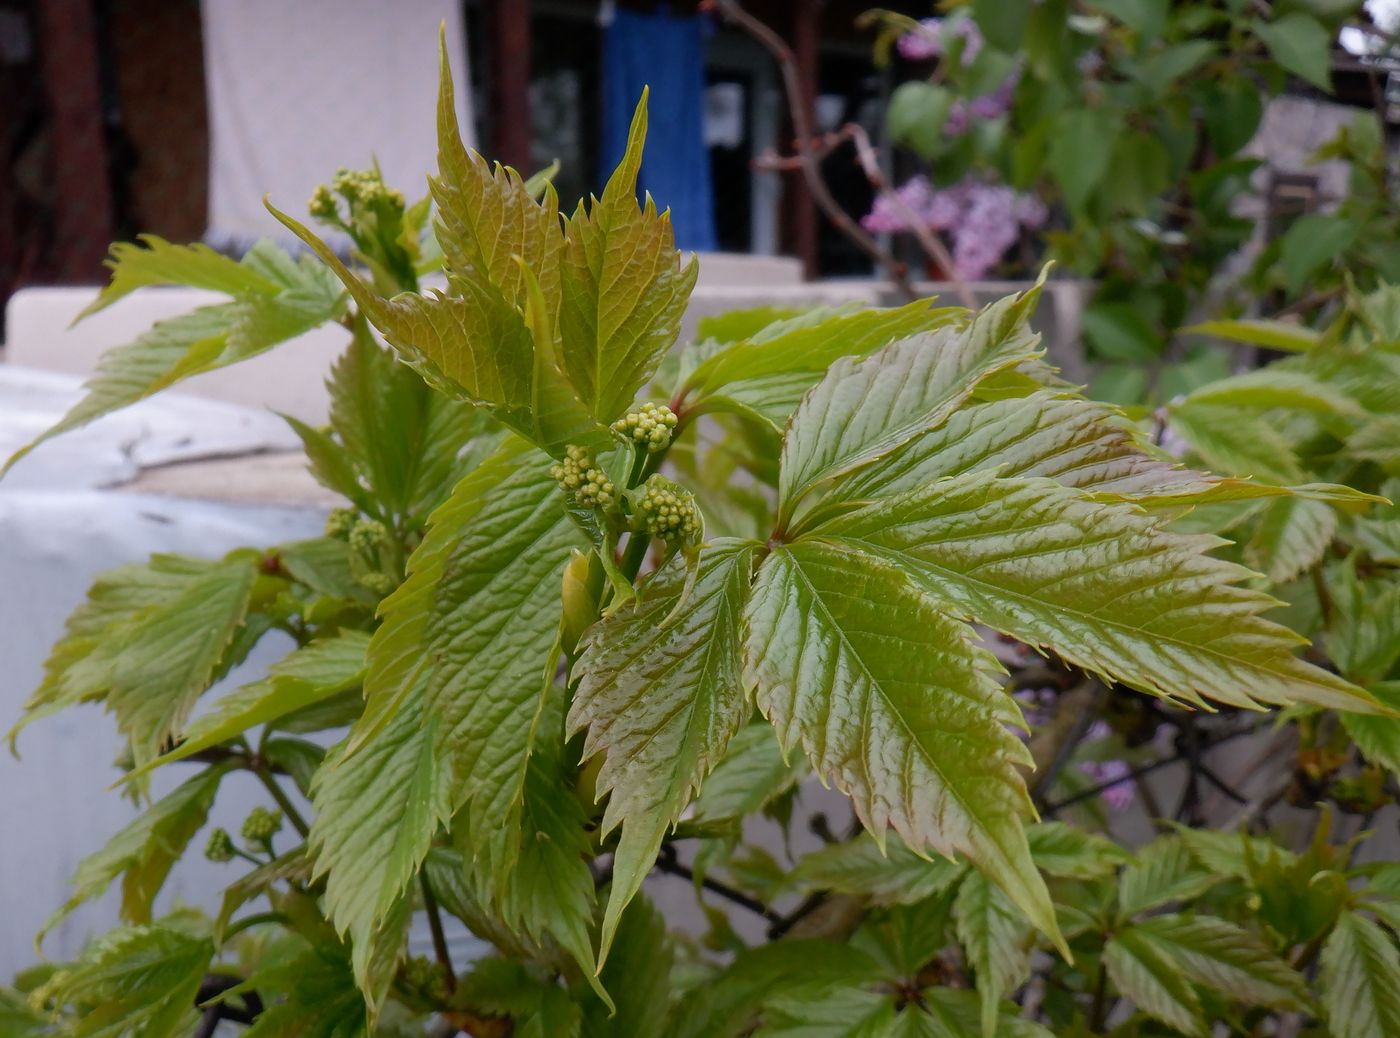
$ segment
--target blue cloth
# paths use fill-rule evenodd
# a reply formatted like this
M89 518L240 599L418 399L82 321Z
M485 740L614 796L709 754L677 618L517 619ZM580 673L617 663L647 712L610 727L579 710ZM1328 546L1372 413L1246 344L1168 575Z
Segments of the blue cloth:
M661 210L669 206L678 249L713 252L717 247L709 155L703 135L703 93L706 85L703 38L707 24L701 15L673 16L666 13L648 14L619 9L605 31L601 162L603 183L624 154L631 120L644 86L650 86L648 131L638 190L650 192Z

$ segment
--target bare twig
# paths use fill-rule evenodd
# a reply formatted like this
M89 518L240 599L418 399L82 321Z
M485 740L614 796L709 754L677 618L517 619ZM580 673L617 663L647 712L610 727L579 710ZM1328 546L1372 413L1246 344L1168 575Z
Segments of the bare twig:
M774 926L780 925L785 921L784 916L757 899L724 883L704 875L700 880L701 887L736 905L761 916ZM692 869L678 860L673 847L667 844L656 863L657 870L694 882L695 875Z
M419 874L421 890L427 915L436 959L446 972L446 985L449 992L456 991L456 975L446 941L439 908L425 870Z
M917 297L909 281L907 267L886 250L849 215L832 196L820 170L824 139L815 135L798 76L799 72L794 52L784 39L770 27L750 14L735 0L711 0L711 5L725 20L741 29L768 51L779 67L796 139L795 148L801 174L816 203L830 222L883 268L902 294L911 299Z
M925 224L909 204L889 185L880 168L877 155L864 128L854 123L848 123L843 129L854 144L858 161L870 184L890 205L899 215L927 255L937 263L946 278L953 286L961 304L971 310L977 309L977 301L967 284L957 276L952 257L940 239Z

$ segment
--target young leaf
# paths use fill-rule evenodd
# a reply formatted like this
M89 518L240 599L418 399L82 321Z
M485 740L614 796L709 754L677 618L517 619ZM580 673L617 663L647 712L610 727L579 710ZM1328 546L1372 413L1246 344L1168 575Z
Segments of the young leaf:
M909 1021L907 1028L901 1031L897 1026L891 1038L981 1038L978 995L974 992L943 987L929 987L919 994L926 1016L922 1018L933 1023L925 1025L917 1015L907 1011L900 1017ZM998 1038L1055 1038L1049 1030L1031 1020L1021 1017L1014 1003L1004 1001L999 1005L995 1032Z
M644 896L631 901L617 930L614 952L602 972L601 978L607 989L615 994L616 1010L609 1011L596 1001L588 1006L582 1031L584 1038L648 1038L665 1033L663 1029L671 1001L671 972L675 955L664 919Z
M1262 319L1240 319L1208 321L1181 329L1182 333L1214 336L1225 340L1290 352L1307 352L1318 346L1322 339L1321 333L1303 325L1282 321ZM1258 95L1251 89L1250 94L1257 106Z
M122 877L121 917L136 925L150 922L153 902L175 862L180 859L194 834L203 827L221 780L228 769L222 766L209 768L183 783L116 833L102 849L81 860L72 880L74 891L66 903L46 921L39 934L38 941L79 905L103 894L118 875Z
M1295 11L1273 20L1255 19L1250 23L1254 31L1262 39L1277 62L1289 71L1327 92L1331 92L1330 71L1332 36L1317 19L1306 13Z
M107 706L115 714L119 728L129 739L138 768L154 758L172 737L178 736L198 697L209 687L234 639L244 623L256 574L254 563L247 555L238 555L210 565L181 592L162 604L137 612L121 630L121 643L100 645L93 654L101 659Z
M688 410L732 410L769 421L779 432L803 395L837 359L847 356L862 356L914 334L931 331L949 324L963 312L952 308L931 310L929 300L921 300L896 309L866 309L847 314L827 314L815 322L806 314L766 325L710 355L690 373L676 394Z
M573 673L578 682L569 716L570 733L587 728L583 757L606 753L597 778L598 796L611 793L601 826L604 835L619 824L623 827L614 862L612 886L601 934L604 955L623 909L650 870L664 838L753 707L741 675L742 618L759 546L750 542L719 540L701 551L693 578L679 555L649 580L638 599L593 626L582 647Z
M982 874L973 872L959 886L954 908L958 940L962 944L968 965L973 968L975 985L981 1004L981 1031L984 1036L994 1036L1003 996L1012 993L1028 979L1031 971L1030 954L1032 931L1025 918L1004 892L988 882Z
M888 994L845 985L809 986L805 989L772 997L765 1006L765 1026L756 1032L756 1038L889 1038L906 1032L896 1030L896 1006Z
M570 551L581 539L565 515L555 483L546 474L550 459L513 438L457 485L448 501L432 515L427 535L410 559L408 580L380 606L383 622L369 644L365 715L351 737L352 752L374 740L377 729L396 713L399 702L422 686L423 710L436 726L434 753L452 771L450 814L467 800L480 799L482 816L497 827L517 804L541 706L547 659L559 625L561 578Z
M214 950L209 940L159 926L142 926L113 930L86 949L78 961L61 974L52 996L59 1005L74 1004L92 1007L64 1032L76 1038L107 1038L119 1035L139 1035L143 1038L177 1038L191 1033L196 1021L195 998Z
M298 955L276 959L255 971L245 986L259 993L267 1006L243 1034L248 1038L370 1038L365 1003L357 987L344 947L330 942L312 945Z
M1070 662L1155 695L1200 704L1204 697L1248 709L1260 703L1308 703L1363 712L1376 710L1365 691L1292 655L1300 637L1260 616L1275 600L1237 584L1249 571L1206 554L1216 539L1166 532L1157 519L1131 506L1089 502L1081 493L1045 479L1000 479L991 474L971 473L925 486L828 521L814 532L899 565L946 608L1031 644L1049 647Z
M1157 945L1132 926L1116 933L1105 947L1103 961L1109 977L1120 992L1147 1014L1194 1038L1205 1038L1209 1033L1202 1011L1199 998L1180 965L1161 951Z
M1400 958L1393 937L1365 917L1349 910L1342 912L1321 953L1321 996L1329 1031L1336 1038L1361 1038L1400 1033Z
M864 833L851 840L826 846L803 856L790 875L790 882L805 889L868 896L878 905L917 903L948 890L966 874L966 867L945 859L923 857L913 851L897 836L887 836L883 849L870 834Z
M945 615L899 571L872 557L817 542L800 541L777 549L762 565L749 607L745 664L760 707L774 724L786 749L801 743L818 772L851 796L856 812L879 842L889 826L915 849L932 848L947 856L963 852L1011 897L1038 928L1058 937L1045 885L1032 863L1019 816L1032 810L1016 763L1026 762L1026 749L1004 726L1018 714L993 676L998 668L992 656L974 643L969 629Z
M760 720L741 727L731 740L723 757L705 780L694 802L693 818L700 823L727 819L741 819L760 810L795 786L806 774L805 762L800 760L786 761L770 724Z
M1358 403L1346 394L1329 384L1304 373L1271 367L1247 372L1211 382L1191 392L1179 406L1201 406L1250 409L1280 408L1336 415L1357 415L1362 412Z
M300 847L285 853L245 874L225 888L219 912L214 921L212 932L216 945L222 944L225 931L233 916L240 908L271 890L277 882L306 882L311 878L312 864L305 853L304 847Z
M1212 470L1229 475L1258 478L1281 486L1305 482L1302 466L1293 448L1277 430L1260 417L1241 413L1235 409L1199 403L1190 404L1184 402L1169 408L1170 426Z
M1064 823L1051 821L1036 823L1027 827L1026 832L1032 855L1038 868L1044 873L1054 876L1081 879L1093 879L1112 874L1118 866L1126 864L1130 859L1128 853L1107 838L1086 832Z
M780 482L780 520L790 519L801 498L819 485L870 464L942 422L969 397L982 378L1036 356L1039 337L1028 329L1026 316L1038 296L1038 288L1021 297L1004 298L978 314L964 329L947 328L900 341L865 359L839 359L802 401L784 438Z
M1249 1004L1285 1008L1299 1008L1306 997L1304 979L1279 957L1257 936L1224 920L1203 916L1158 915L1133 923L1130 930L1173 962L1194 982L1216 990L1231 999Z
M230 286L237 295L233 302L203 307L184 315L157 322L133 341L104 353L95 374L84 384L85 394L61 420L7 460L1 474L44 440L81 427L102 416L139 401L186 378L245 360L340 316L345 297L319 264L291 265L298 278L292 285L278 285L248 271L245 288ZM121 281L121 295L137 286L129 277ZM106 304L101 297L87 312ZM240 265L220 258L222 262L240 269ZM134 253L148 252L128 245Z
M324 879L326 912L338 932L349 937L353 946L370 946L396 908L427 853L434 833L450 813L450 770L433 751L437 721L428 716L421 682L403 700L390 720L353 754L346 754L354 733L331 750L313 780L312 797L316 812L307 841L315 863L313 879Z
M1150 842L1138 851L1133 862L1122 874L1118 887L1119 912L1122 919L1129 919L1138 914L1171 902L1187 900L1202 894L1226 877L1199 867L1184 841L1173 836L1163 836Z
M637 205L636 190L647 123L647 96L644 90L630 129L626 151L601 194L586 211L582 202L566 224L559 317L564 371L592 416L606 423L624 412L674 342L699 269L695 259L682 268L667 212L658 215L649 194L642 208Z
M161 765L185 758L237 736L257 725L266 724L355 687L363 678L368 635L346 630L332 637L312 641L270 668L268 677L240 688L221 699L209 712L198 717L186 728L183 741L174 749L131 773L129 777L135 777Z
M103 309L140 287L175 284L237 296L252 294L274 295L281 286L258 271L254 263L243 263L219 253L201 243L183 245L173 244L153 234L140 234L135 242L115 242L103 264L112 270L111 282L102 289L97 298L82 311L76 320L81 320Z
M582 1019L580 1008L558 984L538 978L524 964L503 959L487 958L474 963L470 974L462 978L459 988L461 1003L512 1020L511 1038L578 1038Z
M1263 572L1275 585L1286 583L1316 565L1323 557L1337 529L1338 519L1336 511L1326 502L1307 498L1284 498L1270 503L1263 512L1253 535L1245 547L1245 558L1248 563Z

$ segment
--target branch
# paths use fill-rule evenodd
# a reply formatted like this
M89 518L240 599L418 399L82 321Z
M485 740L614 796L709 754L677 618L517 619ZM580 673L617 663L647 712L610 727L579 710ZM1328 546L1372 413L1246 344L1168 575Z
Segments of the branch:
M783 916L762 902L735 888L704 875L700 880L700 885L704 888L732 903L761 916L774 926L780 925L785 921ZM661 872L681 877L691 882L695 882L695 875L692 869L678 860L672 847L667 844L656 863L656 868Z
M909 204L887 182L879 166L878 157L864 128L854 123L847 123L844 130L854 144L858 161L870 184L900 216L928 256L938 264L947 280L952 283L962 305L970 310L978 309L976 298L967 285L956 273L953 260L944 244L921 219Z
M911 300L917 297L908 279L907 267L886 250L842 209L832 196L821 174L822 142L814 133L798 77L797 61L791 47L773 29L744 10L736 0L709 0L710 6L718 10L725 20L741 29L767 50L777 63L783 82L785 95L796 138L795 144L800 171L813 198L828 220L884 269L901 293Z
M428 919L436 959L446 972L446 985L449 993L456 990L456 976L447 944L438 905L431 888L426 871L420 871L419 875L421 890Z

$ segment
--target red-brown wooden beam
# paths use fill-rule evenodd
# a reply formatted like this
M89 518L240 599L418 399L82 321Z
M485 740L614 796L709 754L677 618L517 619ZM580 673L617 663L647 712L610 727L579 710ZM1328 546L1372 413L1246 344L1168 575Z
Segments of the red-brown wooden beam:
M487 0L485 7L490 82L491 126L490 158L514 167L527 177L531 172L531 146L529 97L531 40L529 0Z
M816 126L815 110L818 87L821 0L793 0L788 35L797 66L801 93L801 102L805 107L808 125ZM800 171L793 171L787 175L784 213L789 249L802 263L805 276L810 279L818 275L818 214L811 192Z
M46 0L36 5L36 25L47 114L47 129L54 202L54 231L52 260L45 265L55 281L88 282L103 278L102 263L115 232L113 203L103 122L96 21L90 0Z

